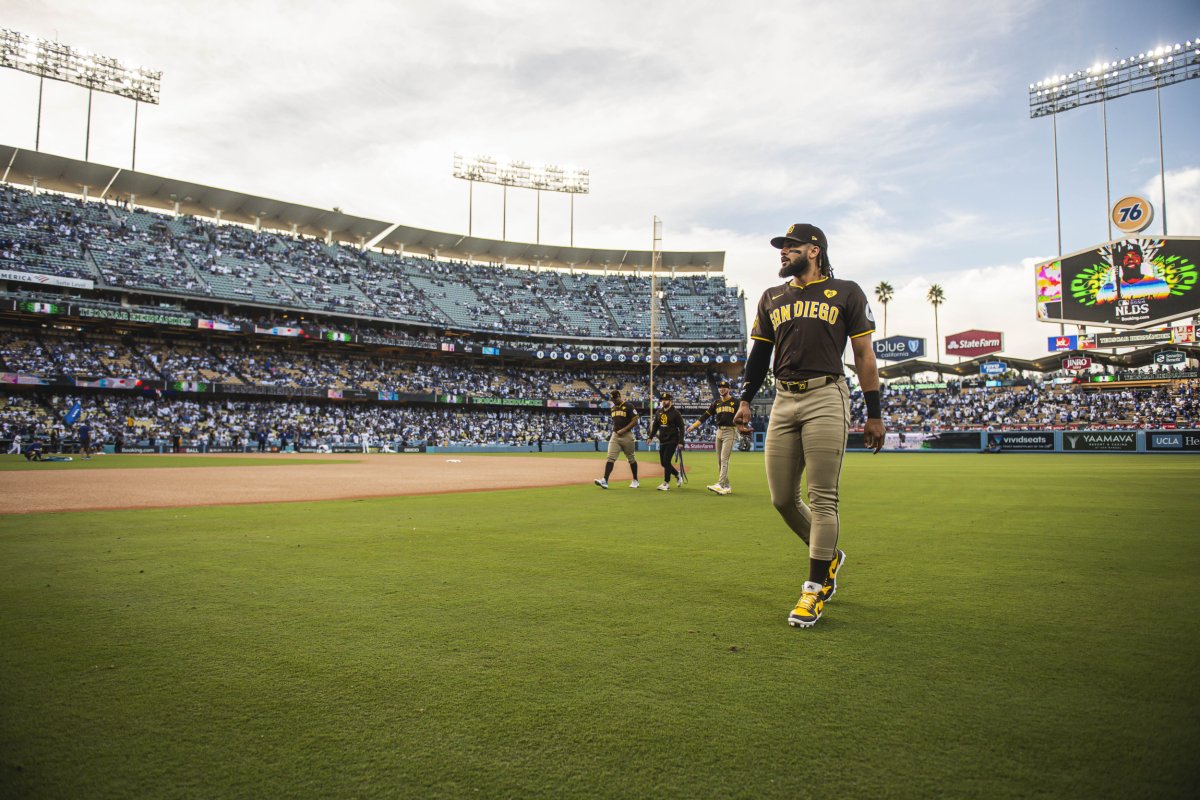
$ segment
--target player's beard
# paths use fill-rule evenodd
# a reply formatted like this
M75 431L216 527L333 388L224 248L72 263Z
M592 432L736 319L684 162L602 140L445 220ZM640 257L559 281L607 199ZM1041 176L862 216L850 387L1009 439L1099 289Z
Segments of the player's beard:
M786 263L782 263L777 277L783 278L800 277L807 270L808 262L806 259L797 259L795 260L790 260Z

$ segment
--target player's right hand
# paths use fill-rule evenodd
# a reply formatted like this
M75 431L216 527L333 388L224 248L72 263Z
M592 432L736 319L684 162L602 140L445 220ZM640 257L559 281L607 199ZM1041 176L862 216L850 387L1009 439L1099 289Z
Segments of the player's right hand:
M881 420L877 419L868 419L865 424L864 429L864 443L866 447L876 453L880 451L884 445L885 441L885 429Z
M749 424L751 417L751 411L749 403L743 400L740 405L738 410L735 414L734 419L734 424L740 426Z

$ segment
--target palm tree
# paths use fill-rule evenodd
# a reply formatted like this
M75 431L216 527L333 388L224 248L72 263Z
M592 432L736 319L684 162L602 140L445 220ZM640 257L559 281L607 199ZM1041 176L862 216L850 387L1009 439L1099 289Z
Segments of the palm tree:
M882 281L874 288L876 299L881 303L884 313L883 338L887 338L887 308L888 304L894 296L894 289L888 282Z
M935 345L937 356L937 362L940 366L940 334L938 324L938 316L937 312L938 308L945 300L945 296L944 291L941 286L937 284L932 284L927 294L927 300L933 305L935 320ZM937 374L941 375L940 367Z

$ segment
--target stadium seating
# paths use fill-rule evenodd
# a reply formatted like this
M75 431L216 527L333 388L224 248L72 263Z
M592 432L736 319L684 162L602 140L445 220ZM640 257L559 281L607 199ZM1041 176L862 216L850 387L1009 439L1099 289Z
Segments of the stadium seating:
M0 190L0 263L31 272L93 279L99 289L140 289L148 292L226 300L241 305L264 306L449 327L469 331L575 338L648 339L651 320L649 277L511 268L390 255L305 238L115 206L6 187ZM737 290L719 277L661 277L656 336L666 340L743 342L746 334L744 304Z

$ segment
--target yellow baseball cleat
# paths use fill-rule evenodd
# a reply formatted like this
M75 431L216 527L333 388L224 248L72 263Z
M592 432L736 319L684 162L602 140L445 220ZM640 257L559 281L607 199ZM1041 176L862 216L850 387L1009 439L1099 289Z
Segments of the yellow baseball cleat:
M821 590L812 591L805 590L788 618L788 625L803 628L812 627L822 614L824 602L821 596Z
M837 582L836 575L846 558L844 551L837 549L830 565L829 574L825 581L821 591L822 599L827 602L837 592Z

